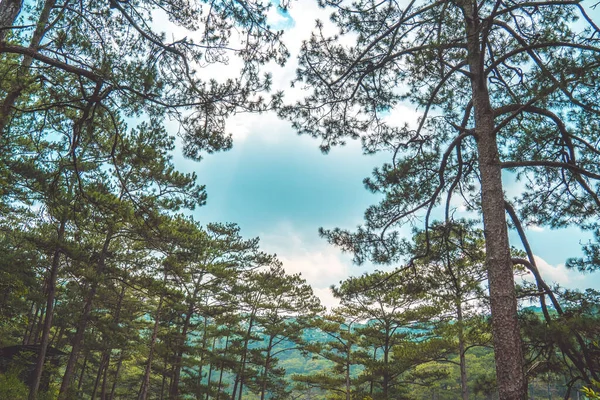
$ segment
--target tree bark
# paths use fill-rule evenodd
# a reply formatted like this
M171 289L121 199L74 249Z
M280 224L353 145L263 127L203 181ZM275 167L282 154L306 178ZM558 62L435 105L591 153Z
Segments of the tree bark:
M179 385L183 354L185 345L187 340L187 335L193 313L193 303L189 307L184 324L182 328L182 332L178 342L178 348L176 358L174 365L173 378L171 384L169 393L170 399L175 400L179 397Z
M146 400L147 398L150 381L150 377L151 373L155 344L157 340L161 309L163 300L163 296L161 295L157 309L153 331L149 347L149 351L148 358L145 369L144 376L140 389L138 397L138 400Z
M224 360L222 360L220 364L220 371L218 385L217 392L217 396L216 400L219 400L221 392L223 378L224 368ZM225 357L227 353L230 335L228 334L226 338L226 341L223 353L223 357Z
M212 358L210 362L209 361L209 366L207 378L206 399L207 400L209 399L210 391L211 387L211 383L213 367L213 363ZM215 336L214 335L211 349L211 351L214 355L217 337Z
M103 352L103 355L105 358L104 370L102 380L100 395L100 400L106 400L107 394L107 385L111 354L113 349L112 340L103 340L105 344L105 348ZM120 315L122 307L122 303L124 298L125 292L125 286L123 286L120 291L115 312L115 315L113 320L115 325L117 328L120 321Z
M231 399L236 400L236 395L239 383L239 398L241 399L244 384L244 380L246 364L247 355L250 338L254 322L255 315L254 312L251 315L244 343L243 351L240 362L240 367L236 376L235 380Z
M113 235L112 231L108 231L98 261L96 271L96 276L85 302L84 309L79 321L75 335L72 342L72 348L63 377L59 393L58 400L68 400L68 393L75 369L76 360L83 344L83 339L91 313L94 299L99 285L99 279L103 274L105 266L105 260L108 253L109 245Z
M22 0L0 0L0 42L4 41L6 34L10 29L2 29L13 26L19 13L20 13L22 6Z
M106 352L102 352L101 358L99 364L98 369L94 383L94 386L91 395L91 400L95 400L97 390L107 363L108 361L108 356Z
M272 349L274 336L272 334L269 338L265 360L265 364L263 374L261 388L261 393L260 400L264 400L267 388L267 383L269 370L270 366L271 356Z
M64 239L66 223L66 219L63 218L60 222L57 238L57 247L54 252L47 287L47 299L46 310L39 353L33 379L30 388L28 399L32 400L36 399L42 375L48 346L54 311L54 303L56 292L56 283L60 261L60 256L61 252L60 245Z
M86 353L84 359L84 360L79 378L77 390L78 390L78 393L81 390L87 364L88 356L89 358L89 353Z
M465 352L464 325L464 321L461 301L459 300L457 303L457 323L459 331L458 333L459 349L460 378L461 384L461 394L463 400L468 400L469 396L468 392L467 379L466 361Z
M116 390L118 380L123 360L124 356L124 355L123 351L121 351L118 359L116 368L115 372L112 386L109 397L109 400L113 400Z
M484 231L486 246L486 265L488 277L492 318L492 328L494 343L497 381L500 398L504 400L522 400L528 398L523 363L523 358L517 313L517 301L504 206L504 197L498 148L496 139L493 108L492 110L484 69L480 37L482 24L478 17L475 2L468 0L463 3L463 11L465 18L468 53L468 61L470 70L478 158L481 181L481 196Z

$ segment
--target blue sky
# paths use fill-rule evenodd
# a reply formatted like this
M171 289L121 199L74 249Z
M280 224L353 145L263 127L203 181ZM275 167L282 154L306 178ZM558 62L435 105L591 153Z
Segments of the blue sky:
M233 118L227 125L234 138L234 148L228 152L208 155L199 163L175 156L176 166L185 172L196 171L201 183L207 185L208 203L194 212L195 218L201 222L237 222L246 237L260 236L263 249L278 254L288 272L301 272L326 304L335 304L327 288L348 276L361 274L370 268L353 266L350 258L318 237L317 228L353 228L360 224L366 207L378 201L377 197L364 189L362 181L373 169L389 159L387 154L368 156L362 154L359 143L353 142L344 147L335 148L326 156L318 150L319 141L305 136L298 136L287 122L279 120L274 114L252 115L244 114ZM557 282L569 288L600 287L600 274L586 276L565 269L563 264L567 258L581 254L580 243L591 237L575 227L557 231L535 227L527 232L542 273L549 282ZM274 7L269 17L273 27L286 30L286 43L293 54L283 71L273 67L274 89L284 90L288 98L300 95L297 89L288 89L295 70L295 58L302 39L307 37L317 17L328 19L316 6L315 1L302 0L294 4L288 13ZM394 120L413 122L417 114L409 104L394 110ZM508 193L517 189L509 175L504 178ZM519 243L515 232L510 233L512 243Z

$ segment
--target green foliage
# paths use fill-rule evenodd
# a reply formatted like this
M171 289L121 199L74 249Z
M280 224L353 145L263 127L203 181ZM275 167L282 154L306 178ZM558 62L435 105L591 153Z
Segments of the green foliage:
M600 382L594 380L592 383L593 387L586 387L582 388L581 392L589 399L593 400L596 399L600 399Z
M14 371L10 371L4 374L0 374L0 398L5 399L18 400L22 400L26 399L28 394L28 390L27 386L23 383L19 377L19 374Z

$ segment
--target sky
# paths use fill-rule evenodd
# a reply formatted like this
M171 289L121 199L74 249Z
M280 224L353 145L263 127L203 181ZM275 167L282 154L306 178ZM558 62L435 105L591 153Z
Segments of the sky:
M199 162L188 160L177 154L174 159L177 168L186 172L197 172L199 182L206 185L208 196L207 204L194 211L194 217L203 224L211 222L235 222L240 226L244 237L260 237L262 250L277 254L289 273L301 273L325 305L332 306L336 303L328 288L351 275L359 275L370 270L374 267L352 265L351 256L330 245L318 235L318 227L353 229L362 222L364 210L379 198L365 189L362 182L376 167L389 160L389 154L363 155L359 142L350 142L346 146L334 148L326 156L319 151L319 140L296 134L289 122L280 120L272 113L238 115L229 120L227 126L234 139L233 149L227 152L207 155ZM565 259L581 254L581 243L592 237L575 227L561 230L551 230L540 227L529 227L528 236L542 274L548 283L556 283L572 288L600 287L600 275L584 275L564 268ZM315 18L327 19L327 13L318 8L315 0L299 0L293 4L287 13L272 7L268 18L272 26L285 32L284 40L292 55L284 68L267 67L273 74L275 90L284 90L287 102L301 96L299 89L289 88L296 69L296 58L302 39L307 38L315 24ZM398 123L415 121L418 114L410 104L398 106L393 112L393 120ZM503 179L508 196L520 189L508 173ZM516 232L510 232L511 243L518 243ZM233 62L227 68L234 72L237 65ZM170 129L176 132L176 127L171 123Z

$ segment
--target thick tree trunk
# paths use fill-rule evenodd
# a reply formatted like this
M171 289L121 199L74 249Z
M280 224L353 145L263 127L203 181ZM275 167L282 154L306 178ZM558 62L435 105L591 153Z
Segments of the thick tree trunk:
M61 248L56 248L54 252L50 272L47 283L47 297L46 310L39 353L33 378L30 388L28 399L32 400L36 399L43 371L51 330L54 311L54 305L56 290L56 283L60 261ZM57 242L59 245L64 239L66 223L64 218L60 223L57 238Z
M527 398L526 384L523 367L523 359L517 312L517 302L515 290L513 267L510 251L504 207L504 197L498 148L496 138L494 118L484 73L483 56L479 37L482 25L477 15L475 2L470 0L463 3L463 9L465 16L469 68L472 75L471 79L479 169L481 180L481 195L484 230L486 242L486 265L488 273L497 379L500 398L504 400L522 400Z
M22 0L0 0L0 42L4 41L6 35L9 29L2 29L14 26L15 21L22 7Z

